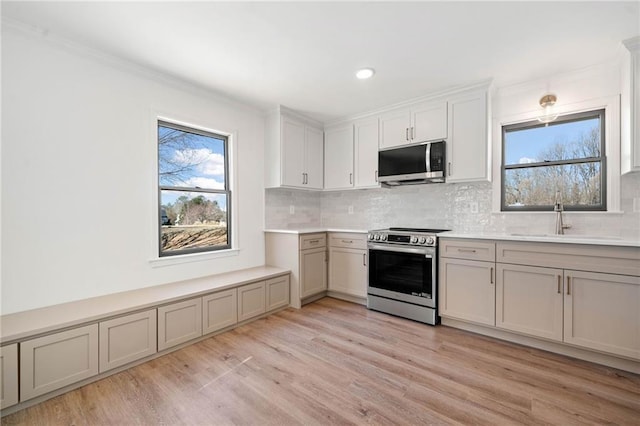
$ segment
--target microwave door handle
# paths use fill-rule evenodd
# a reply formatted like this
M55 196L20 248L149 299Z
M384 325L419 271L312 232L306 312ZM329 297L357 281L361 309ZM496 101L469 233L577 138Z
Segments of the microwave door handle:
M431 144L429 143L427 144L426 145L426 160L425 158L426 166L426 172L430 173L431 171L431 157L430 159Z

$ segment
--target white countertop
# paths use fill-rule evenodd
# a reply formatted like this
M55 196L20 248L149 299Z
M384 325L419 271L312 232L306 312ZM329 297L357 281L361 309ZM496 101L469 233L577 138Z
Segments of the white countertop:
M625 239L621 237L607 236L571 235L573 234L558 235L538 233L524 234L526 233L502 234L466 233L458 233L454 231L451 231L438 234L440 238L480 239L516 241L539 242L562 243L576 244L616 246L640 247L640 240Z
M303 234L329 232L354 233L368 233L368 230L358 229L351 229L329 228L323 228L319 227L317 228L311 228L289 229L265 229L264 232L275 233Z

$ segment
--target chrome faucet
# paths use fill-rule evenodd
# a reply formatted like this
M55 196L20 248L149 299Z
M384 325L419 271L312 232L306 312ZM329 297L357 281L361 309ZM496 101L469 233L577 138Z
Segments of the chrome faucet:
M568 229L572 226L568 225L564 225L563 220L563 216L562 214L564 210L562 199L560 191L556 191L555 201L554 206L554 212L556 212L556 222L555 235L563 235L565 229Z

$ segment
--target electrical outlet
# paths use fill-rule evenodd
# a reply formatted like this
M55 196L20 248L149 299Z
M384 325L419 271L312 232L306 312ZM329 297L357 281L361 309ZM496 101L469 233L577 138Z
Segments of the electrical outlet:
M471 213L478 213L478 203L476 202L470 202L469 205L469 209Z
M290 215L296 214L295 213L295 207L294 205L290 205L289 207L289 211Z
M353 205L349 205L351 206L348 206L348 214L352 214L354 213L354 209Z

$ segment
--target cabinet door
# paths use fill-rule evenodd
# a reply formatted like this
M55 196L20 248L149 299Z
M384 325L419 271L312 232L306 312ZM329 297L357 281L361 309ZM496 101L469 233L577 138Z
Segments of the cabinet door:
M306 135L305 169L307 174L305 188L322 189L324 181L324 162L323 158L324 154L324 138L322 130L307 126L305 129Z
M218 292L202 297L203 313L203 334L211 333L236 324L238 319L237 310L237 289L233 289Z
M439 289L440 293L439 309L442 316L494 326L495 322L495 295L494 272L495 264L491 262L472 261L456 259L440 258L440 274Z
M379 124L377 118L359 121L355 124L354 147L354 153L355 157L354 166L354 170L355 178L354 183L356 188L374 187L379 186L377 179L378 175Z
M411 113L409 109L401 109L390 111L380 116L380 148L387 148L411 143L409 132L411 125Z
M486 92L450 99L449 104L449 137L447 145L447 181L452 182L477 181L489 181L488 156L488 146L489 142L488 133L487 100Z
M280 308L289 304L289 275L270 279L265 282L266 292L266 311L268 312L275 309Z
M157 344L156 309L146 311L105 321L99 323L99 355L99 369L101 373L156 353Z
M164 306L158 307L158 350L163 350L202 336L202 309L201 298L197 298Z
M326 251L325 247L316 249L302 250L300 253L300 259L301 299L321 292L327 290Z
M367 254L366 250L360 250L335 247L330 247L329 252L329 290L343 293L359 297L365 298L367 294Z
M98 323L26 341L20 343L20 400L24 401L61 388L98 374Z
M563 332L563 270L556 269L504 264L498 263L497 267L496 286L496 327L562 342Z
M354 165L353 160L353 126L350 125L341 127L329 129L325 130L325 140L324 144L325 152L325 162L324 185L325 189L343 189L353 187L354 180L353 169ZM314 159L309 160L314 162Z
M564 321L564 341L571 344L635 359L640 359L640 277L565 270Z
M18 403L18 355L17 344L11 344L0 348L0 409L3 409Z
M282 185L289 186L300 187L304 187L305 159L305 124L297 121L285 116L281 117L281 159L282 163L281 167Z
M259 315L266 312L265 297L265 281L261 282L245 285L238 288L238 321L243 321Z
M431 102L418 105L412 108L411 112L412 124L412 128L410 131L410 139L415 143L438 140L442 140L447 138L447 101L440 101L438 102Z

